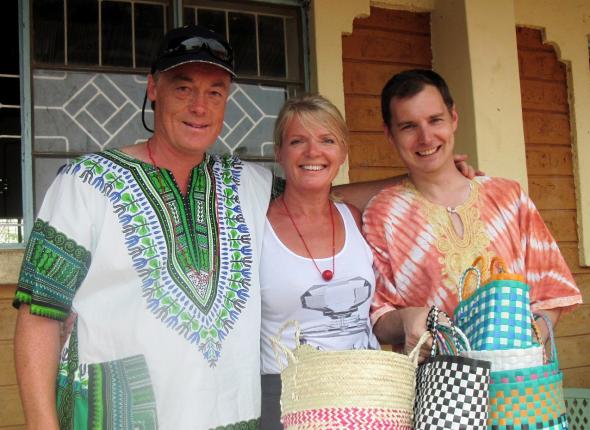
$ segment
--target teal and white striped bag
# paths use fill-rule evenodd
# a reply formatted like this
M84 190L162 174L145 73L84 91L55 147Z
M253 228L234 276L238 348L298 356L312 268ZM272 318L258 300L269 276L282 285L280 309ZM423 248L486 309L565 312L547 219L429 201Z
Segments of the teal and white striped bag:
M454 317L455 323L467 336L473 350L499 350L519 348L529 348L533 346L533 335L532 331L529 287L524 281L522 276L506 272L503 263L497 259L492 261L492 276L481 286L481 271L473 266L467 269L462 276L459 286L459 295L460 301L455 311ZM477 286L469 297L464 298L465 283L468 276L476 275L477 281ZM493 269L496 265L501 269Z

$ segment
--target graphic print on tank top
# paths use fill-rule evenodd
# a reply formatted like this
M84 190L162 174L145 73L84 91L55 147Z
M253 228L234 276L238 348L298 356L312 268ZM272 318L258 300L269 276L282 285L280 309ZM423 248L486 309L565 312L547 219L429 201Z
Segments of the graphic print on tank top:
M350 349L367 349L367 340L371 335L370 324L367 316L362 318L358 308L371 297L372 289L370 282L362 277L358 276L350 279L322 284L312 285L301 297L302 308L322 313L325 318L321 319L321 323L301 330L301 343L315 344L314 339L342 337L356 338ZM357 334L365 332L365 337Z

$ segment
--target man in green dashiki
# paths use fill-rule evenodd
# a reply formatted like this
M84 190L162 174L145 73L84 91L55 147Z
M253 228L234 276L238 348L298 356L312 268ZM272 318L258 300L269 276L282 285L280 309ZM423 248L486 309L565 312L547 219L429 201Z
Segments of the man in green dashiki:
M17 375L28 428L197 429L257 429L260 412L259 362L260 295L258 284L258 257L272 179L269 171L231 157L217 157L206 154L220 133L233 74L231 48L223 38L203 27L189 26L168 32L148 76L147 97L154 105L154 133L146 143L85 155L62 168L48 191L28 243L14 303L19 308L15 341ZM78 316L68 340L60 353L60 324L74 310Z

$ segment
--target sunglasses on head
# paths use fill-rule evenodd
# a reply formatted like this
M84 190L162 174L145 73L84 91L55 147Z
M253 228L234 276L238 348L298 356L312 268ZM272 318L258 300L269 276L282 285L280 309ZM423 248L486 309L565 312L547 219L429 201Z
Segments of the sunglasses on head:
M169 54L176 54L193 51L197 52L205 48L209 53L219 60L231 63L233 56L231 48L227 45L217 40L210 38L206 38L198 36L195 36L187 39L174 40L170 42L162 54L164 55Z

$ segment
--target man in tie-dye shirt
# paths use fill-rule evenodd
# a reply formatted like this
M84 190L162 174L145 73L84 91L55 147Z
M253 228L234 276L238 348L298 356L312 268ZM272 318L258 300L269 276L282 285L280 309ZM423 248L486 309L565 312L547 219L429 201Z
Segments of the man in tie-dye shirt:
M453 162L454 135L459 119L447 85L439 75L429 70L412 70L395 75L384 87L381 98L385 136L396 149L410 172L407 179L380 192L369 204L363 218L365 235L374 252L377 275L377 291L372 309L375 333L382 342L413 347L424 330L429 307L435 305L451 315L458 303L457 286L461 274L479 256L489 261L496 255L504 260L509 271L524 274L529 287L533 312L543 311L555 324L561 312L581 302L581 295L558 247L533 203L518 183L512 180L482 176L470 180L457 172Z

